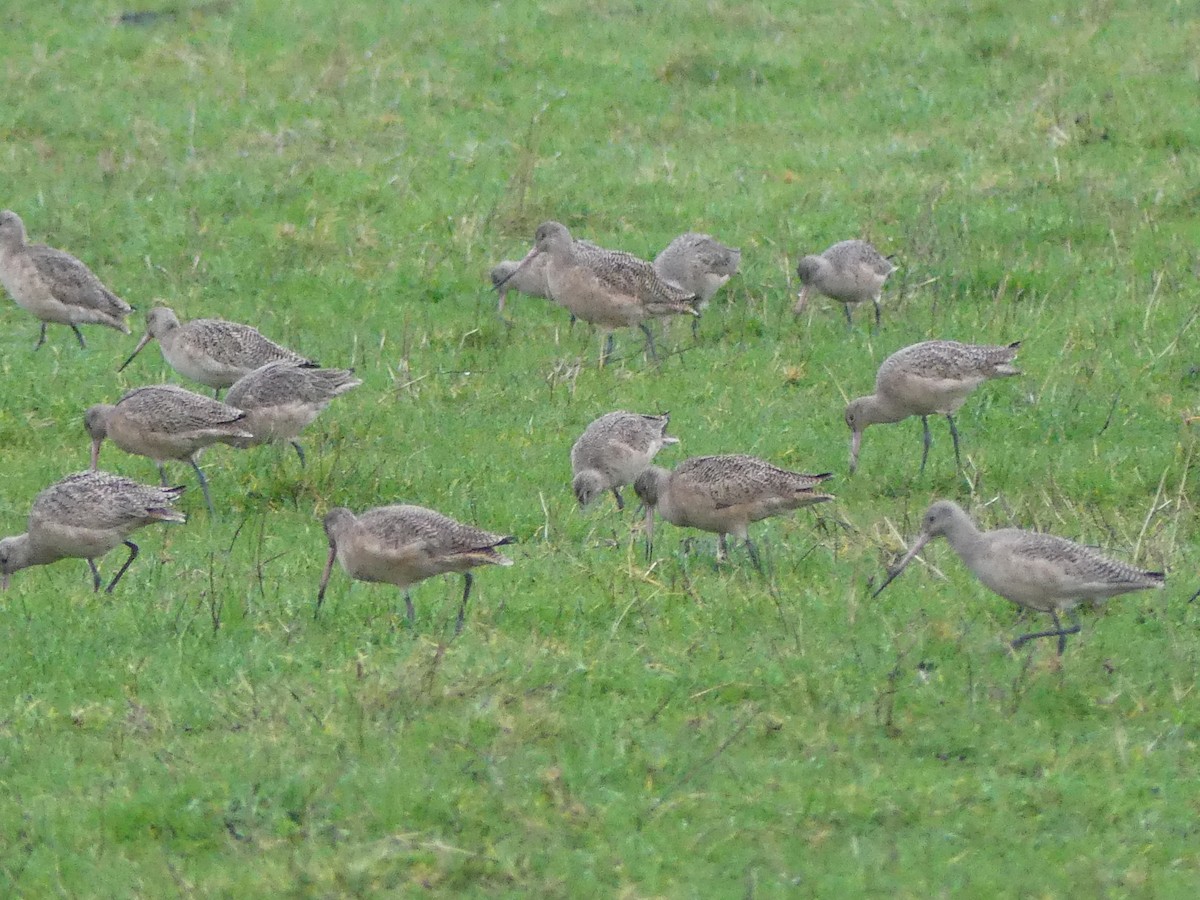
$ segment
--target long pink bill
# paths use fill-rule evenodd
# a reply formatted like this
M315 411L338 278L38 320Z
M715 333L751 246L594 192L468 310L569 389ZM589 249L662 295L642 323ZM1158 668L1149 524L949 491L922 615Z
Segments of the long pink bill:
M801 315L806 307L808 297L809 289L808 285L804 285L798 293L796 302L793 308L793 315Z
M337 554L336 544L331 541L328 559L321 578L316 607L314 613L314 620L318 617Z
M655 507L648 504L646 505L645 520L646 550L646 557L648 562L652 560L653 556L653 538Z
M149 332L146 332L140 340L132 354L122 363L117 372L123 371L149 342L154 338Z
M534 258L538 253L538 247L535 245L509 274L499 282L493 286L496 291L501 292L506 284Z
M862 431L852 431L850 453L849 472L852 476L857 470L861 445L862 435Z
M894 580L902 573L907 566L916 556L930 540L932 536L926 533L922 533L909 551L892 571L878 589L873 592L872 598L876 597Z

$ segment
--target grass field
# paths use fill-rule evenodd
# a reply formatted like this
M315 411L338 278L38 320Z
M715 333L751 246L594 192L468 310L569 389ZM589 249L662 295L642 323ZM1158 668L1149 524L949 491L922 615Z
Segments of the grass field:
M365 385L335 403L307 434L308 469L287 449L213 450L204 458L219 514L210 518L186 466L188 525L140 532L142 555L112 597L93 595L82 560L18 572L0 607L0 892L6 896L374 896L413 893L531 896L1194 896L1200 887L1199 610L1196 437L1181 421L1197 404L1200 24L1186 3L1085 2L691 3L232 2L124 25L109 1L9 5L0 10L0 205L21 213L31 237L73 251L133 305L243 321L329 365L354 365ZM714 539L662 525L648 565L636 516L603 501L580 513L569 490L568 448L588 421L613 408L670 413L681 444L658 459L744 451L802 471L835 471L837 502L753 528L769 572L759 576L741 549L717 568ZM497 320L487 268L524 252L538 223L553 217L596 243L650 256L685 229L708 231L743 250L743 272L716 297L695 345L681 322L655 368L635 334L618 335L617 360L597 369L597 338L547 302L512 296L510 327ZM876 601L869 588L916 534L923 509L937 496L958 499L986 525L1045 528L1170 575L1167 590L1122 598L1091 614L1061 660L1046 640L1013 654L1015 608L981 587L941 541ZM91 327L86 352L63 327L34 355L37 322L6 300L0 315L0 533L17 534L39 489L88 463L82 411L142 383L177 380L153 347L117 376L137 337ZM334 578L320 621L311 616L327 547L320 519L329 507L414 502L519 538L513 568L480 570L464 634L451 639L460 579L434 579L415 588L415 630L395 589ZM957 476L943 421L923 477L917 420L867 431L858 475L847 478L846 399L870 392L878 362L898 348L929 337L1021 344L1022 377L984 385L960 413L966 473ZM793 321L796 259L851 236L867 237L901 265L885 292L884 329L845 328L840 306L820 299ZM152 482L153 465L106 445L103 467Z

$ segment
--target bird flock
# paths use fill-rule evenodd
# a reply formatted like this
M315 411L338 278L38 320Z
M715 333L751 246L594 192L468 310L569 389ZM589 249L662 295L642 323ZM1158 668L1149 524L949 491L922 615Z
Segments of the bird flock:
M129 534L153 522L185 522L175 505L185 488L169 485L164 463L186 461L195 473L210 514L216 515L207 480L196 459L201 450L219 442L241 450L265 443L289 443L306 464L299 436L335 398L362 384L351 370L327 368L241 324L218 319L181 320L165 305L147 311L145 333L118 371L126 369L150 341L157 340L164 359L180 376L213 389L213 398L173 385L144 386L128 391L114 403L97 403L84 412L84 427L92 442L90 471L68 475L36 495L25 533L0 540L0 587L18 570L73 557L87 560L96 592L103 584L95 561L123 543L130 554L106 587L110 593L139 554ZM836 499L819 489L833 474L785 471L763 459L739 454L688 458L669 471L652 463L659 451L680 441L667 433L669 415L611 411L594 420L571 447L572 489L581 508L611 492L620 511L626 504L620 488L630 486L645 509L646 556L652 557L655 515L674 525L718 534L717 560L727 559L729 535L743 543L755 568L764 569L748 527L759 520ZM612 355L615 331L636 327L644 334L649 358L658 360L651 320L680 316L691 318L693 332L714 294L740 269L741 253L706 234L685 232L651 261L574 238L564 225L550 220L539 226L525 258L500 262L490 271L501 317L510 291L552 300L601 335L600 366ZM1057 638L1059 655L1080 627L1073 609L1080 603L1164 585L1164 573L1138 569L1063 538L1016 529L981 531L958 504L940 499L927 509L919 536L875 592L877 597L934 537L942 537L984 586L1025 609L1050 615L1054 628L1015 637L1014 650L1037 638ZM409 588L434 575L460 572L465 580L454 633L462 631L476 566L513 564L499 549L515 538L465 524L422 506L398 503L356 513L341 507L330 510L322 521L330 549L313 614L320 611L336 560L351 579L390 584L402 589L410 624L416 619ZM857 472L865 428L918 416L923 423L922 473L929 457L931 414L947 417L957 466L963 466L954 414L983 382L1022 374L1013 364L1021 342L996 347L932 339L899 349L878 368L874 393L849 402L844 417L851 434L849 472ZM86 349L80 324L103 325L129 335L130 307L70 253L28 241L20 216L7 210L0 213L0 282L16 303L41 321L36 350L45 343L48 323L67 325ZM800 260L796 271L802 286L792 312L800 315L813 291L842 303L848 326L853 328L852 306L870 301L880 327L882 288L897 266L864 240L846 240ZM157 464L161 485L148 485L98 469L104 440Z

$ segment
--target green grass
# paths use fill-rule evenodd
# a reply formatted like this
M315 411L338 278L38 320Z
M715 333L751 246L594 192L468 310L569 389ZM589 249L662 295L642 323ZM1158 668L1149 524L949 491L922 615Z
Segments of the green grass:
M188 525L141 532L142 555L112 598L92 596L82 561L19 572L0 606L0 891L9 896L506 894L514 896L1194 896L1200 881L1196 798L1200 608L1187 605L1199 557L1194 437L1181 418L1195 408L1200 176L1195 19L1183 4L1016 2L849 3L271 3L248 1L137 26L113 24L120 3L9 4L0 14L0 182L34 238L74 251L131 303L242 321L331 365L353 365L365 381L312 427L307 471L286 448L206 456L218 517L190 490ZM747 451L804 471L836 470L838 503L754 527L770 573L759 577L740 549L718 569L712 539L663 525L649 566L632 511L574 509L567 452L585 423L610 409L669 410L681 445L660 458ZM647 363L636 335L619 335L617 363L596 368L597 340L547 303L513 296L511 329L498 322L485 275L492 261L517 256L548 217L599 243L650 256L683 229L706 230L743 249L743 269L706 315L697 347L678 329L660 368ZM941 542L876 601L868 593L936 496L968 503L984 524L1041 527L1171 573L1167 592L1126 597L1091 615L1060 661L1047 641L1013 655L1014 608L979 585ZM63 328L35 355L36 322L10 303L0 313L0 531L17 533L37 490L88 462L82 410L140 383L174 379L153 348L117 376L134 339L92 327L86 353ZM451 641L459 579L434 579L415 589L415 631L395 590L334 578L320 622L311 615L327 547L319 519L330 506L415 502L520 538L514 568L479 571L465 633ZM923 478L917 421L867 431L859 475L848 480L844 399L867 393L886 354L925 337L1022 343L1023 377L983 386L958 417L968 464L957 478L943 422ZM797 257L849 236L867 236L903 266L887 289L883 332L845 328L839 307L818 300L798 323L791 315ZM152 481L153 466L106 446L103 466Z

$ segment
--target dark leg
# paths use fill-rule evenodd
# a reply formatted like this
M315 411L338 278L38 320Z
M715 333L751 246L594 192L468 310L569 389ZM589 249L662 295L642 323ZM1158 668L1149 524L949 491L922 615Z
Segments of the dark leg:
M716 557L718 562L724 561L728 555L728 551L727 538L725 533L719 534L717 553Z
M850 304L846 303L848 304L843 304L843 308L847 323L848 330L853 328L852 313L850 308Z
M455 632L456 636L461 633L464 624L465 614L469 596L473 581L473 577L470 571L464 572L464 590L460 607L456 621Z
M207 481L202 471L193 457L188 459L197 475L210 515L215 516L215 509L211 500Z
M923 430L923 450L919 474L923 474L926 464L931 442L931 437L927 417L923 415L921 418Z
M657 363L658 359L657 355L652 331L648 325L643 322L638 326L646 337L646 348L652 360Z
M39 339L35 345L34 350L35 352L45 343L47 326L45 322L41 322Z
M214 399L215 399L219 400L220 398L221 388L214 388Z
M612 492L616 500L618 510L620 511L624 509L624 501L618 487L612 488Z
M139 547L131 541L127 540L123 542L130 550L130 554L125 562L115 575L109 584L106 589L106 593L111 593L118 582L139 554Z
M164 466L161 462L155 462L160 476L160 483L162 487L168 487L168 481Z
M877 296L874 300L875 321L876 331L878 331L881 326L881 308L879 299Z
M1028 641L1045 637L1058 637L1058 654L1062 655L1065 649L1067 635L1078 633L1082 629L1074 611L1071 612L1072 627L1065 629L1063 628L1056 612L1051 611L1050 614L1055 625L1055 629L1022 635L1013 640L1011 645L1014 650L1019 649Z
M693 341L699 341L699 330L700 316L695 317L691 317L691 326Z
M290 443L295 450L299 458L301 467L304 468L306 464L305 452L299 442L293 440Z
M404 596L406 607L406 615L410 627L415 627L415 610L410 594L406 589Z
M1068 615L1071 622L1071 628L1065 630L1064 635L1060 637L1060 643L1059 654L1061 655L1065 647L1065 635L1078 633L1081 631L1081 627L1076 610L1072 608L1068 611Z
M613 333L609 331L602 346L600 361L601 368L607 361L608 357L613 353L614 341Z
M954 420L951 415L947 415L947 418L953 443L957 469L961 472L962 468L959 445L959 438Z
M101 577L94 560L89 558L87 561L90 568L93 580L93 588L94 592L99 592L101 584Z
M82 349L86 349L86 344L83 335L75 324L69 325L75 334Z
M765 576L765 572L755 546L748 536L745 543L751 559L756 568L760 574Z

